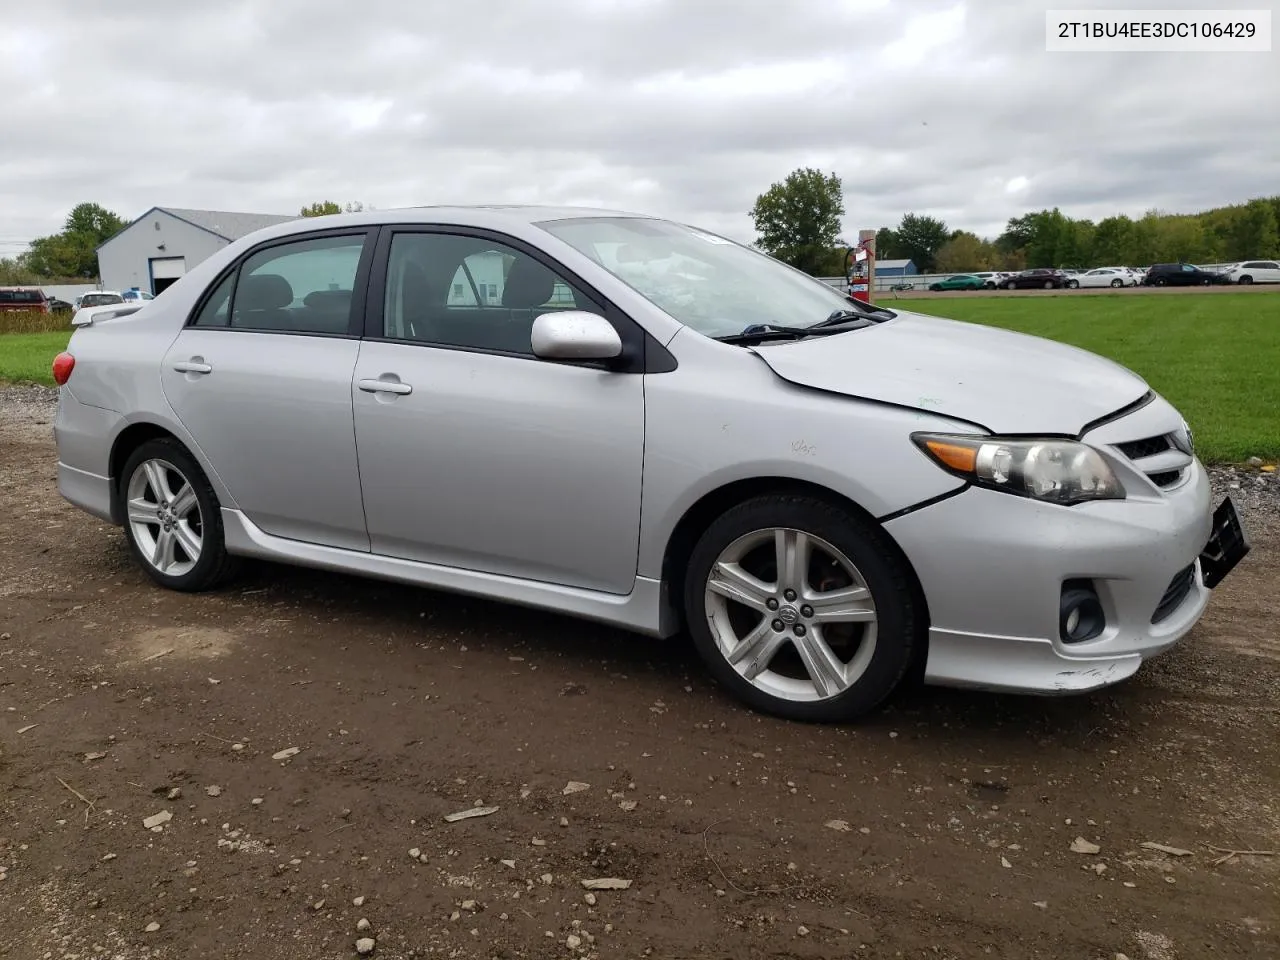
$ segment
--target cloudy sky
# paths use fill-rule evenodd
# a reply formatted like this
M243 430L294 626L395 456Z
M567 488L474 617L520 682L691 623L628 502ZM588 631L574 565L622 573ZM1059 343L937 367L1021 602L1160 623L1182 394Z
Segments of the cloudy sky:
M757 194L798 166L817 166L843 177L847 231L896 223L906 210L934 214L951 224L994 236L1010 216L1056 204L1073 216L1193 210L1280 192L1280 54L1069 54L1044 52L1046 8L1104 6L1093 0L734 0L228 0L200 5L193 0L40 0L0 32L0 256L21 251L15 242L55 231L75 202L98 201L129 219L156 205L292 214L313 199L359 200L380 208L429 203L502 201L588 203L674 216L744 239L754 238L747 212ZM1251 0L1237 5L1274 10L1278 0ZM1157 7L1132 0L1106 7Z

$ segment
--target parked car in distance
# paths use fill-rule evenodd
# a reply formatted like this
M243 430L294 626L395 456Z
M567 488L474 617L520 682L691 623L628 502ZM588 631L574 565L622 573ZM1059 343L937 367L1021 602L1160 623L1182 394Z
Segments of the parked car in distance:
M43 313L51 313L51 308L49 299L41 289L32 287L0 287L0 311L12 312L17 311L31 311Z
M153 300L156 298L151 293L142 291L138 288L131 288L122 292L121 296L126 303L139 303Z
M930 284L928 290L933 291L966 290L979 290L984 288L984 282L979 276L968 274L958 274Z
M1000 286L1005 289L1022 289L1039 288L1050 289L1066 287L1068 277L1061 271L1050 268L1035 268L1022 271L1004 279Z
M49 303L51 312L58 313L68 313L73 312L74 308L71 303L57 298L50 298Z
M1222 272L1228 282L1242 284L1265 283L1280 283L1280 262L1273 260L1255 260L1233 264Z
M1126 268L1112 267L1106 267L1087 271L1067 278L1067 286L1071 288L1088 288L1111 287L1117 288L1136 285L1136 281Z
M125 302L121 293L113 291L97 291L84 294L77 298L77 310L95 307L120 304Z
M972 275L982 280L984 289L995 289L1006 274L994 271L985 271L981 272L976 272Z
M156 583L181 592L211 589L234 573L236 557L258 557L526 604L662 637L686 632L718 682L753 707L803 721L841 721L873 710L917 669L929 683L1054 695L1120 682L1185 635L1204 613L1213 588L1249 549L1229 498L1216 507L1181 414L1135 374L1109 360L1051 340L865 304L735 241L670 220L591 209L506 206L384 210L284 222L236 240L200 263L151 303L81 309L67 349L54 360L58 489L73 505L122 528L134 559Z
M1153 286L1180 286L1220 284L1229 282L1224 274L1212 271L1206 271L1195 265L1187 263L1164 263L1153 265L1146 273L1142 284Z

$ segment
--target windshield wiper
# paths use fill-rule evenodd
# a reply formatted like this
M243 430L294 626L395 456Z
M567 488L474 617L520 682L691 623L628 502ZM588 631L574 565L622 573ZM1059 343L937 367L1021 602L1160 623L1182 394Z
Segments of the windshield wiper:
M815 328L820 328L833 326L856 320L866 320L871 321L892 319L897 315L893 312L882 308L869 307L859 304L858 308L853 310L845 309L833 311L826 319L814 325Z
M739 333L717 337L720 342L735 344L741 343L783 340L797 340L813 336L831 335L872 325L875 321L861 314L851 312L837 311L820 323L807 327L797 327L772 324L752 324Z
M810 329L770 324L752 324L739 333L716 337L715 339L721 342L733 344L771 340L792 340L801 339L810 335Z

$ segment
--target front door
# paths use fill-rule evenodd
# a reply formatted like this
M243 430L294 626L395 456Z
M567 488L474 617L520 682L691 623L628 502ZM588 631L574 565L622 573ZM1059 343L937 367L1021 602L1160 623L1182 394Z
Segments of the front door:
M381 313L359 353L353 389L356 439L368 531L373 553L623 595L631 590L636 574L644 430L643 375L538 360L530 351L533 317L552 309L598 309L592 297L527 252L474 235L406 231L391 236L384 283L371 286L369 303Z
M366 234L298 240L271 246L250 255L206 300L192 324L183 329L164 358L161 382L171 406L245 515L267 533L291 539L363 551L368 550L355 447L350 385L360 347L352 293L358 288Z

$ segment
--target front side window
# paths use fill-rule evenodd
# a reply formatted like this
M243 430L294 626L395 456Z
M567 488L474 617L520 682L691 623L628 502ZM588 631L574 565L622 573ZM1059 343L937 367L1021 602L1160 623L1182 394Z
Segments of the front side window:
M387 338L532 356L531 335L534 318L546 312L574 309L604 313L591 297L537 259L504 244L478 237L441 233L396 233L391 242L383 309L383 335Z
M273 246L254 253L240 266L232 295L230 327L254 330L338 335L349 333L353 290L365 239L364 235L315 238Z
M637 217L601 217L540 222L538 226L578 250L678 321L710 337L735 334L756 323L804 327L823 321L835 311L849 309L849 300L828 285L735 242L676 222Z

